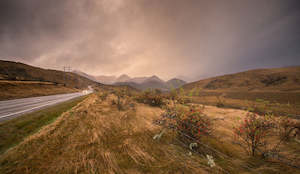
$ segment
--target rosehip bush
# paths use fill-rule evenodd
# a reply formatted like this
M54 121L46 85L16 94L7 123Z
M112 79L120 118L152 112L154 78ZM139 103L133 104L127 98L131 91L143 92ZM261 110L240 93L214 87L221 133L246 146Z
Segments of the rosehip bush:
M175 108L167 109L167 110L163 115L163 122L166 123L165 126L174 130L177 134L180 139L187 143L191 142L189 141L199 140L204 136L212 134L213 128L212 120L203 113L201 109L192 107L190 107L188 111L184 110L180 110Z
M191 109L188 112L183 114L181 118L177 120L177 129L179 132L179 134L184 134L183 136L187 135L188 136L195 139L199 140L202 136L207 135L209 135L212 131L212 123L210 119L205 115L203 113L201 110Z
M235 137L240 143L241 146L245 148L248 153L253 156L257 153L257 151L264 147L266 147L267 143L267 139L268 135L270 135L272 131L271 131L274 126L273 121L267 118L269 117L261 116L260 116L254 113L249 112L244 119L240 122L238 127L234 127L234 131Z

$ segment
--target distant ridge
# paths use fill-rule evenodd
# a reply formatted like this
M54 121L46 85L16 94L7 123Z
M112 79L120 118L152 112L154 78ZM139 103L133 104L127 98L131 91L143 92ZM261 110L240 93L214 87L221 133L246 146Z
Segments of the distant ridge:
M149 77L131 77L125 74L120 75L119 77L113 76L92 76L87 74L80 71L74 71L74 73L76 73L80 75L95 81L98 82L109 85L117 85L115 86L124 85L130 86L132 87L140 90L144 90L149 88L154 89L159 89L165 91L167 91L173 88L177 88L182 86L182 85L186 84L186 82L180 79L176 78L171 79L167 81L161 80L158 76L154 75Z
M150 77L141 77L133 78L127 81L123 82L117 82L113 84L116 85L127 85L133 87L137 89L143 90L148 89L159 89L163 91L167 91L173 88L177 88L182 86L182 85L186 83L185 81L178 79L172 79L166 82L155 75L154 75Z

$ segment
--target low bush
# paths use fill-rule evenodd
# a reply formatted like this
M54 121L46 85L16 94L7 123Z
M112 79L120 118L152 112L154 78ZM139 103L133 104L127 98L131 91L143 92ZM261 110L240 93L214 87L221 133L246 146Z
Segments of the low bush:
M237 127L234 127L234 132L235 138L238 142L238 144L242 146L248 153L250 155L254 156L258 154L262 155L262 157L267 158L277 156L281 152L282 148L283 142L289 141L292 137L296 139L300 136L300 122L286 117L275 117L271 114L259 115L252 112L248 112L245 118L241 121Z
M279 119L277 123L278 123L278 128L280 139L283 141L289 141L291 137L298 138L300 138L300 122L298 122L289 118L283 117Z
M172 107L174 108L168 108L166 112L163 114L163 118L162 122L165 126L174 130L175 130L179 139L188 144L199 140L204 136L210 135L211 134L213 130L213 126L212 121L209 117L202 112L201 108L197 108L193 106L189 106L188 110L181 108Z
M225 107L224 103L220 102L217 102L216 106L219 108L221 108Z
M260 116L254 113L249 112L244 119L240 122L238 127L234 127L234 131L235 139L239 141L241 146L249 153L249 155L255 156L255 154L259 151L261 152L267 147L268 143L267 138L272 134L272 130L274 126L273 120L265 116Z
M149 104L151 106L156 106L160 107L164 105L165 105L164 98L161 94L159 94L154 91L146 91L136 97L137 102L143 103L145 104Z
M217 96L217 101L216 106L220 108L226 107L225 106L225 97L224 99L225 94L220 95L222 96Z
M211 119L206 116L200 109L190 108L190 110L180 115L180 118L176 120L176 128L178 132L178 136L183 140L192 138L193 139L200 140L202 136L209 135L210 135L213 129L212 128L212 123Z
M120 111L125 109L126 99L128 95L127 96L128 92L127 94L128 91L125 89L118 89L120 90L116 90L112 92L112 93L116 95L117 99L112 100L112 105L116 105L118 110Z
M108 96L108 92L103 92L100 94L100 98L102 101L106 100L107 96Z

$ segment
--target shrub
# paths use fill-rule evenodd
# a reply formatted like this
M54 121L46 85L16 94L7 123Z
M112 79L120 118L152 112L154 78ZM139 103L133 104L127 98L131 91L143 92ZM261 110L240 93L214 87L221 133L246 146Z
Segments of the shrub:
M127 95L127 90L125 89L126 90L122 89L118 89L120 90L113 91L113 95L114 93L117 97L117 99L112 101L112 104L117 106L117 107L119 111L124 109L125 99Z
M212 131L212 122L200 109L190 108L191 109L187 112L182 114L180 118L176 120L176 129L178 130L178 134L180 138L185 139L186 137L190 137L194 139L200 140L202 136L207 135L209 135Z
M136 100L141 103L148 104L151 106L159 106L159 107L164 105L165 103L164 104L164 99L162 95L161 94L157 94L157 90L156 92L154 91L146 91L136 97Z
M224 102L225 104L225 99L224 98L225 94L220 95L222 96L217 96L217 102L216 106L220 108L224 107L225 106Z
M177 89L171 89L170 94L169 92L169 97L168 98L172 100L177 100L178 98L178 94L176 90Z
M299 136L300 132L300 123L293 120L289 118L287 118L283 117L279 119L278 124L279 135L281 140L284 141L289 141L292 136L294 137Z
M220 102L217 102L216 106L220 108L223 108L225 106L224 103Z
M177 132L177 136L182 140L187 143L189 143L196 140L200 140L202 136L210 135L213 130L213 127L212 120L204 114L200 108L196 108L192 106L190 106L188 111L187 111L182 108L175 108L177 107L167 109L167 110L163 115L163 120L161 120L164 125L169 128L173 129Z
M235 137L239 142L240 140L240 144L250 155L254 156L258 150L262 150L260 149L267 146L267 138L271 133L272 128L274 128L274 124L271 120L264 116L260 116L254 113L253 113L248 112L246 116L240 123L238 127L234 127L234 131Z
M108 93L106 92L102 92L100 96L100 98L102 101L106 100L106 99L108 95Z

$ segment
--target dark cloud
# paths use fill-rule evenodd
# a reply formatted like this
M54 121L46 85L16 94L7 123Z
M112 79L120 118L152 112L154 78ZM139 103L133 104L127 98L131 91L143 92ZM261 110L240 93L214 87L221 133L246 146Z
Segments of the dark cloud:
M285 66L300 64L300 52L299 48L300 38L299 28L300 20L300 4L298 0L247 0L243 1L237 0L220 1L192 0L185 1L179 0L85 0L26 0L22 1L16 0L0 0L0 58L19 61L43 67L60 69L65 65L70 65L75 69L79 69L92 74L119 74L126 73L134 76L155 74L167 79L176 76L185 76L193 79L240 71L253 68Z

